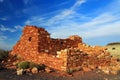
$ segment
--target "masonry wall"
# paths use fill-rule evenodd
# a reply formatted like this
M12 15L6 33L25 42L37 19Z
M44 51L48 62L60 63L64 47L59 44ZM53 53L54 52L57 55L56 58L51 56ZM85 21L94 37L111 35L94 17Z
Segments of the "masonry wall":
M65 39L56 39L50 38L50 35L45 29L36 27L37 26L25 26L25 29L24 27L22 35L20 39L13 48L13 50L11 52L12 55L16 54L22 57L23 59L34 62L39 64L42 63L52 68L59 70L66 71L67 65L67 56L66 52L64 52L64 56L61 57L63 58L58 58L56 57L57 53L57 51L59 51L63 50L67 48L73 47L77 47L78 43L82 43L82 38L81 38L78 36L70 36L69 38Z
M67 72L72 71L77 71L81 69L83 67L81 67L85 58L86 58L85 53L79 49L75 48L70 48L68 49L62 50L57 52L57 56L55 57L62 59L64 57L66 57L66 62L65 60L66 64L66 70Z
M25 54L26 53L31 54L31 51L33 55L34 54L39 51L39 47L38 49L39 43L38 45L39 40L38 36L39 34L38 33L38 29L35 28L37 27L27 27L23 29L23 33L20 39L13 48L12 53L15 54Z
M113 63L113 61L110 54L108 53L110 52L106 52L104 48L99 46L91 46L81 43L80 44L79 42L78 47L75 48L71 48L63 50L57 52L57 56L55 57L62 59L63 57L67 57L65 63L66 61L66 70L67 72L76 71L83 70L88 71L98 68L109 66L112 64L112 65L115 64L116 64L116 60L115 59Z
M15 54L21 57L25 60L39 64L41 64L41 63L46 65L57 70L63 71L67 71L67 72L71 71L75 71L83 69L88 71L92 69L106 67L104 66L116 65L117 63L117 59L110 57L112 56L108 53L110 52L105 51L105 49L99 46L90 46L83 43L82 42L82 38L76 35L70 37L65 39L56 39L50 38L50 34L43 28L39 28L35 26L25 26L25 27L23 30L23 31L22 35L20 39L13 48L12 52L11 50L11 55L15 55Z

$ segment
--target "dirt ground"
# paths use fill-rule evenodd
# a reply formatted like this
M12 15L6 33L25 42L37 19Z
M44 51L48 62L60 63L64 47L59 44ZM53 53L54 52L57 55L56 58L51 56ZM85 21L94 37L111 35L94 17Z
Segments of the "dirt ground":
M44 72L40 72L37 74L27 73L23 75L19 76L16 75L16 70L4 69L2 70L0 70L0 80L120 80L120 71L117 75L109 74L110 75L105 74L102 72L98 70L96 70L89 72L82 72L84 71L75 72L71 75L66 75L65 73L55 72L48 73Z

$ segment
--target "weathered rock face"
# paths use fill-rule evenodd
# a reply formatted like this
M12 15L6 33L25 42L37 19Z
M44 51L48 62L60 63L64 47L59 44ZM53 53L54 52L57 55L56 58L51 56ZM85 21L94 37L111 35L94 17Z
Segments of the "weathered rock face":
M70 37L66 39L54 39L50 38L50 34L44 29L42 28L38 28L35 26L26 26L23 31L23 33L20 39L13 48L13 49L11 52L12 55L17 54L19 55L26 60L31 61L35 63L41 64L39 63L41 63L46 65L57 70L66 71L68 72L77 71L81 69L86 70L84 71L89 71L96 68L102 69L107 66L107 67L112 65L116 66L118 64L117 59L113 59L109 53L105 51L105 49L101 47L97 46L90 46L83 43L82 42L82 38L76 35ZM109 70L111 67L108 69ZM119 67L118 69L120 69Z

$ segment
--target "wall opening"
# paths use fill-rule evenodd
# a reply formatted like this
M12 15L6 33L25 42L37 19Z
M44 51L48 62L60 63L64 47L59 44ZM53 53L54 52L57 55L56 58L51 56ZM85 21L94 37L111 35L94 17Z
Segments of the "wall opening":
M32 39L32 37L29 37L29 41L33 40Z
M112 49L113 50L115 50L114 46Z
M60 42L61 45L63 45L63 42Z

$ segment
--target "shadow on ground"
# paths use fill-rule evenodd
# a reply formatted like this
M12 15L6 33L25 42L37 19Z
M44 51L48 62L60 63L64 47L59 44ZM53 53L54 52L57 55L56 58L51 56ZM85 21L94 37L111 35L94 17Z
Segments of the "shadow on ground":
M2 70L0 70L0 80L120 80L120 72L116 75L110 74L108 75L103 73L103 72L96 70L89 72L85 72L81 71L77 72L74 72L73 76L59 75L60 74L56 72L48 73L44 72L40 72L37 74L27 73L23 75L19 76L16 75L16 70L4 69Z

